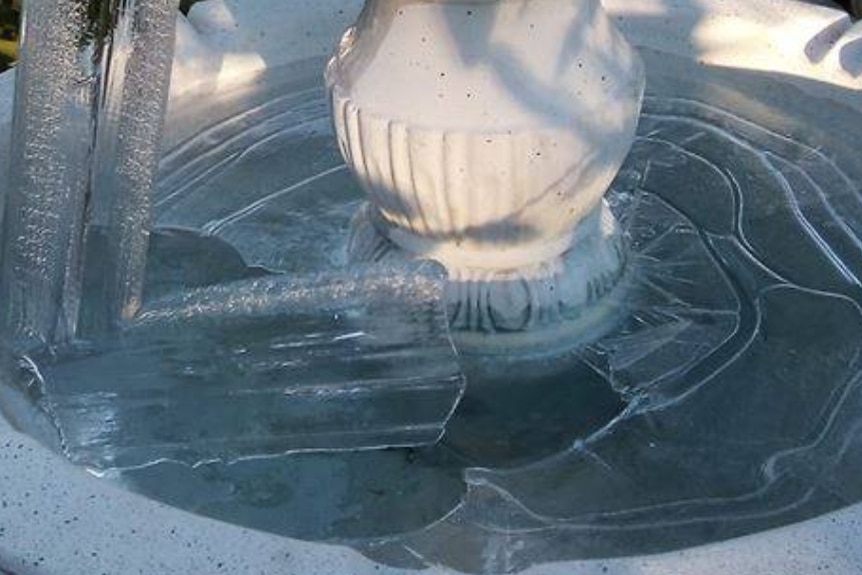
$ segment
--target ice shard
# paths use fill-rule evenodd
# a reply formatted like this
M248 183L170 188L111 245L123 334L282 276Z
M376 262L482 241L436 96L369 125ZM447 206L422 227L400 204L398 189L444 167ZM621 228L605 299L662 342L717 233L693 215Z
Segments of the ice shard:
M151 303L111 341L40 365L46 406L58 428L65 451L74 462L101 469L137 467L168 459L193 464L304 451L353 450L432 444L441 437L466 385L449 337L443 295L445 273L436 264L422 263L399 268L379 267L302 277L268 276L182 292Z
M92 174L94 223L105 225L108 255L105 261L92 263L101 267L104 280L100 293L102 305L95 310L96 328L112 327L116 322L132 318L141 305L151 223L151 209L153 184L161 155L162 134L167 104L174 48L178 0L102 0L109 18L114 24L110 39L103 48L102 61L106 63L101 79L97 141Z

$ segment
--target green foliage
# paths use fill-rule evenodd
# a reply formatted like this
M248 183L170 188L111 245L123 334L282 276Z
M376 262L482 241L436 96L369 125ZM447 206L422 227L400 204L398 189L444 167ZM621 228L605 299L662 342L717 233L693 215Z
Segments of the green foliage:
M20 17L21 0L0 0L0 73L14 63L17 53L18 26ZM110 3L103 0L78 0L81 4L86 5L90 26L84 33L83 42L99 36L104 32L103 28L110 25L107 7ZM186 14L193 4L203 0L180 0L180 9Z
M18 32L19 10L20 1L16 0L0 0L0 71L4 70L14 61L16 54Z

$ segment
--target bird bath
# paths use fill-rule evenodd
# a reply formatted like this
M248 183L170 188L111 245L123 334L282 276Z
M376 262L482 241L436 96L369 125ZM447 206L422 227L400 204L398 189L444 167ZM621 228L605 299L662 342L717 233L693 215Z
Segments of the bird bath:
M419 569L476 573L665 573L670 572L809 573L824 565L839 573L858 573L862 451L859 420L862 325L862 196L862 158L855 146L862 119L858 74L862 61L856 32L835 10L802 4L695 2L673 8L659 3L606 2L607 11L639 51L648 79L637 134L605 198L626 246L625 289L612 294L613 321L570 350L511 358L511 354L461 355L467 388L439 443L379 450L317 450L225 461L166 458L129 466L90 467L88 477L11 428L0 435L0 570L18 573L127 572L401 573ZM281 29L259 22L233 41L218 13L237 6L218 2L195 9L190 22L226 44L214 71L180 51L177 66L187 66L185 81L177 71L152 210L157 234L149 250L162 278L195 276L177 261L192 261L195 273L235 280L274 270L295 276L349 268L350 223L364 202L362 188L342 161L322 77L328 48L357 13L358 3L298 3L283 39L261 41ZM43 390L29 389L30 397L4 388L2 410L14 425L51 446L54 429L31 405ZM226 69L245 41L245 67L259 72L225 86ZM406 361L420 370L421 353Z

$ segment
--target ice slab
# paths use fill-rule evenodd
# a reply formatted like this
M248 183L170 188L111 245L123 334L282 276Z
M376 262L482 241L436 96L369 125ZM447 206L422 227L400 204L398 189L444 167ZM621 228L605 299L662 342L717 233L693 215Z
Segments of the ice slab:
M70 0L53 0L28 4L17 76L15 104L8 171L5 175L0 213L0 335L9 345L24 348L69 337L75 330L79 295L80 245L88 184L88 162L90 155L94 100L91 82L93 67L88 58L80 57L79 45L83 44L80 34L87 24L86 6Z
M268 276L184 291L152 302L109 343L85 347L46 363L34 357L31 370L42 379L45 406L59 430L63 450L75 462L99 469L137 467L168 459L190 464L216 460L226 461L299 451L353 450L429 444L438 441L464 390L464 382L448 332L443 295L445 274L437 264L422 263L400 268L374 267L310 276Z
M99 109L91 169L91 221L107 224L107 258L85 264L98 267L101 277L99 304L94 314L99 319L98 328L109 328L119 321L133 317L142 304L151 217L152 188L162 151L162 139L174 52L177 0L112 1L105 9L117 23L105 45L103 84L98 102Z

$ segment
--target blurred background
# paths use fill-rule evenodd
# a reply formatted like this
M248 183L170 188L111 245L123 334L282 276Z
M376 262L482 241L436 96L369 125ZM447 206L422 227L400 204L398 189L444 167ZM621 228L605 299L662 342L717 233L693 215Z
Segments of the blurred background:
M24 0L0 0L0 72L5 70L15 62L17 51L18 25L20 17L21 5ZM182 11L186 14L194 3L202 0L181 0L180 6Z
M21 0L0 0L0 71L4 70L15 60L17 40L17 25L19 18Z

